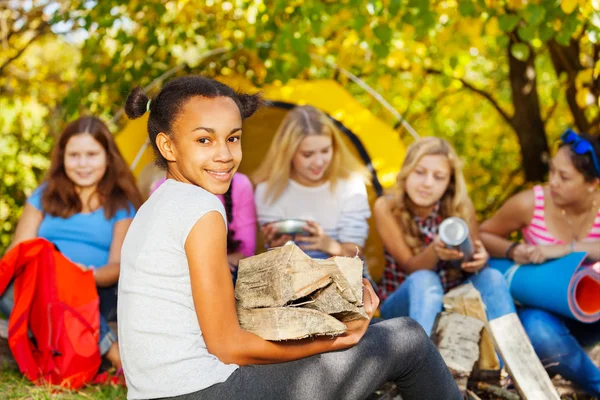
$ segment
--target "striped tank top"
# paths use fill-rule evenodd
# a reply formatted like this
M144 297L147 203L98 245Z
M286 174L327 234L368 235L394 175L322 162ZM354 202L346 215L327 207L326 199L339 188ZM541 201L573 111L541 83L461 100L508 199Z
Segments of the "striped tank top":
M563 244L564 242L557 239L548 231L545 220L545 208L544 190L542 186L536 186L533 188L535 197L535 206L532 219L529 225L522 229L524 239L527 244L540 245L544 245ZM593 225L587 237L582 241L600 241L600 209L596 215Z

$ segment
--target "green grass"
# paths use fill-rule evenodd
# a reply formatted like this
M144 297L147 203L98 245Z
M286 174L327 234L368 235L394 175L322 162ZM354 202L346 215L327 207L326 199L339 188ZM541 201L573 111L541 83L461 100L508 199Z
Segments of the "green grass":
M0 370L0 398L3 400L53 400L57 399L64 400L87 399L114 400L126 399L126 388L112 385L90 386L86 387L79 391L70 391L57 387L45 386L35 386L32 384L17 371L11 370Z

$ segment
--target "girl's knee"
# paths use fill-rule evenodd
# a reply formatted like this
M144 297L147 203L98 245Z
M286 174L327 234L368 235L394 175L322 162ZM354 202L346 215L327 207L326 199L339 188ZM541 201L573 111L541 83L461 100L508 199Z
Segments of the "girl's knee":
M495 269L488 267L486 267L480 270L478 274L481 279L485 280L486 284L493 288L498 289L509 291L508 285L504 276L501 272Z
M405 356L407 351L415 352L415 355L422 354L422 350L431 345L431 341L422 326L418 322L411 318L407 317L399 317L384 321L389 324L389 326L393 334L393 338L395 342L400 344L399 348Z
M441 281L439 276L436 272L429 270L419 270L412 273L408 276L407 281L410 282L411 286L420 288L439 287L441 290L442 286Z

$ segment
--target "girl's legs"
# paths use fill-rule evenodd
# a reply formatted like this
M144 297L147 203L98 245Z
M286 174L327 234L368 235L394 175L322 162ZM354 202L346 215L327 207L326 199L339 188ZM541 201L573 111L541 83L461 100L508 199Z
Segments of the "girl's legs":
M100 301L100 313L105 317L106 321L117 321L117 291L118 287L116 283L115 285L108 287L99 287L97 288Z
M438 274L430 270L420 270L410 274L397 290L392 293L383 303L380 307L381 316L386 319L402 316L409 316L418 322L424 329L427 334L430 336L436 316L442 309L443 288Z
M116 336L113 331L108 324L106 320L102 314L100 314L100 337L99 346L100 354L106 358L117 369L121 368L121 361L120 354L117 342Z
M518 314L525 329L541 362L546 368L551 376L558 373L564 378L571 381L586 391L596 396L600 396L600 369L593 364L578 341L570 332L564 319L541 309L523 308L518 310ZM569 325L581 325L582 330L591 330L596 329L596 336L600 330L600 323L586 325L569 321Z
M240 367L224 382L191 394L175 397L179 400L219 399L274 400L285 399L294 400L365 399L387 381L395 381L404 400L419 399L446 400L463 399L449 371L440 355L419 324L409 318L397 318L376 323L369 327L366 334L356 346L346 350L326 353L291 362L266 365L253 365Z
M506 281L503 275L498 271L489 267L485 267L476 274L472 276L468 279L481 294L482 300L486 307L486 312L488 320L492 320L510 313L515 313L516 309Z
M122 363L115 333L108 324L107 321L116 321L117 311L117 285L112 285L114 286L103 288L97 288L100 301L100 352L107 360L111 362L112 366L118 369L121 368Z

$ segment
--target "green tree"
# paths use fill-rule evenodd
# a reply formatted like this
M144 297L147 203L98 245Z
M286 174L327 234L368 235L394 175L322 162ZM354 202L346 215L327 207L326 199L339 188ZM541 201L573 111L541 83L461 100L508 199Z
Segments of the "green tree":
M596 0L343 0L339 1L297 0L252 1L238 0L134 0L127 2L71 0L60 2L38 1L1 3L0 15L3 19L3 46L0 52L2 102L2 140L11 142L1 156L16 161L1 164L14 177L3 183L0 216L11 215L3 226L2 244L11 231L25 197L40 178L51 141L50 133L59 131L64 122L86 111L114 121L113 130L125 122L121 108L128 92L136 85L144 87L178 74L201 73L212 76L243 75L259 86L266 82L296 78L334 78L341 82L362 102L382 118L398 126L399 135L410 141L397 117L352 82L358 80L381 94L420 134L447 137L463 155L476 206L483 216L494 209L504 198L527 182L544 180L550 145L566 125L572 124L580 130L598 133L600 120L598 40L600 29L600 2ZM21 167L23 154L37 159L33 174Z

